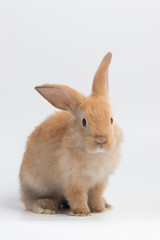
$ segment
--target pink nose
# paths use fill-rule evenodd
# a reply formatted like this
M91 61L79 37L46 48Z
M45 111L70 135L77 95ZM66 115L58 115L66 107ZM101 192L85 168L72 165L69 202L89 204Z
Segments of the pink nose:
M106 143L107 141L106 137L101 136L97 136L95 139L96 143L97 143L102 146L102 145Z

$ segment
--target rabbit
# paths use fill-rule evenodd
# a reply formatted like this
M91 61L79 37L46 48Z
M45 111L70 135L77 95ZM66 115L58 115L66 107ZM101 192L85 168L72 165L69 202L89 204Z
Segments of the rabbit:
M42 96L55 107L62 110L50 116L36 128L31 134L28 139L20 171L21 200L24 204L26 209L41 214L52 214L59 213L62 206L67 206L70 208L69 215L74 216L88 216L92 213L100 213L105 211L111 207L102 196L103 192L108 181L109 175L113 173L119 162L121 155L121 143L123 138L122 131L113 118L108 95L109 90L108 79L108 70L111 60L112 54L109 52L103 59L98 68L93 79L92 92L89 97L85 97L77 91L65 85L58 85L46 84L35 87L38 92Z

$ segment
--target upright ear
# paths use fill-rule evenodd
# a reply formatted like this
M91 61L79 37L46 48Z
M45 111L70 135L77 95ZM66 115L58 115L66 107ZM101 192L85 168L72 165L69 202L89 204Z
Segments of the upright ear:
M108 94L109 89L108 78L108 68L110 64L112 55L110 52L106 54L100 64L96 72L93 80L92 91L92 95L94 95L107 96Z
M48 101L55 107L63 110L74 111L77 106L81 104L83 96L75 90L66 86L62 85L58 85L44 84L45 85L35 87L36 90Z

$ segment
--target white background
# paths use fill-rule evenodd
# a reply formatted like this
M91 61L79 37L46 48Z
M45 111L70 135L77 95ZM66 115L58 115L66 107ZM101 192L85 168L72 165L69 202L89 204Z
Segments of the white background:
M160 4L158 0L83 0L79 1L71 0L0 0L0 119L0 237L7 240L30 239L142 239L160 239L160 152L159 148L160 142L160 28ZM91 217L82 218L78 217L70 217L64 214L60 215L38 215L25 211L23 206L19 199L19 188L18 175L26 140L33 128L54 111L53 107L34 90L35 86L46 82L51 83L65 84L78 90L86 95L90 94L93 76L101 60L107 51L111 51L113 55L110 71L110 97L115 119L120 125L124 132L123 155L121 163L110 180L109 186L104 194L109 202L114 206L114 210L103 214L95 214Z

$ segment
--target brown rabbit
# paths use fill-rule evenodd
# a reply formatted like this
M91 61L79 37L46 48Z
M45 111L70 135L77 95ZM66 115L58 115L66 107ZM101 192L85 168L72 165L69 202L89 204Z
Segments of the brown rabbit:
M111 53L108 53L103 59L94 77L91 96L85 97L74 89L63 85L57 85L45 84L35 88L39 93L55 107L63 110L56 113L48 118L34 130L28 139L20 172L21 194L21 198L25 205L26 209L30 210L36 213L44 213L46 214L57 213L61 206L68 204L71 210L70 215L83 216L90 215L90 212L102 212L111 206L105 202L102 194L109 177L116 167L119 161L121 153L120 149L120 145L122 138L122 131L113 119L108 97L108 69L111 59Z

